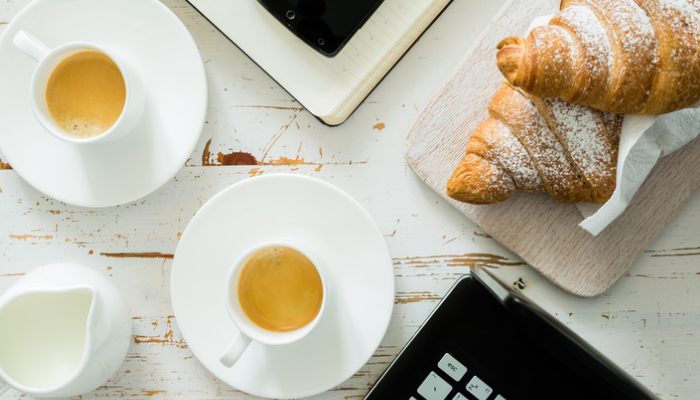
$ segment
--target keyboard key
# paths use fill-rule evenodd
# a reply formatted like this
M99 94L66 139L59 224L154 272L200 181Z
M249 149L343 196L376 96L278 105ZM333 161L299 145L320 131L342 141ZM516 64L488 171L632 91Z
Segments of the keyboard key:
M486 400L493 391L491 387L489 386L479 378L475 376L467 383L466 390L472 394L479 400Z
M503 396L499 395L493 400L506 400Z
M452 400L469 400L468 398L460 393L457 393Z
M419 387L417 392L427 400L445 400L452 389L452 386L434 372L431 372Z
M445 354L442 358L438 364L438 367L453 379L456 381L460 381L464 376L467 371L467 368L453 357L449 354Z

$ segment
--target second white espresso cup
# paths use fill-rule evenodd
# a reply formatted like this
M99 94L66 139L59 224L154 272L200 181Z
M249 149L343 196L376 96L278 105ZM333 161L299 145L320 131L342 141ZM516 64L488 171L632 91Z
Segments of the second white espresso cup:
M85 42L71 42L52 49L29 33L21 30L13 38L13 44L24 53L38 62L31 79L30 88L30 98L33 111L37 119L44 128L54 136L67 142L78 144L92 144L110 141L124 136L132 131L142 115L145 103L145 91L137 73L124 59L113 52L97 44ZM122 75L126 90L126 99L120 116L112 126L102 133L89 137L80 137L65 131L54 119L49 110L46 93L48 82L53 72L60 63L75 54L89 50L101 52L108 57L116 64Z
M234 262L228 274L226 282L226 307L229 315L239 331L220 358L220 362L226 367L230 367L234 365L252 341L267 345L286 345L299 341L310 333L322 318L328 299L328 288L324 266L319 258L314 256L301 247L291 243L275 241L259 244L247 250ZM321 279L323 294L321 306L315 318L309 323L295 330L283 332L268 330L259 326L249 318L243 310L238 299L238 284L241 274L249 258L260 250L274 246L281 246L290 248L297 251L309 259L316 269Z

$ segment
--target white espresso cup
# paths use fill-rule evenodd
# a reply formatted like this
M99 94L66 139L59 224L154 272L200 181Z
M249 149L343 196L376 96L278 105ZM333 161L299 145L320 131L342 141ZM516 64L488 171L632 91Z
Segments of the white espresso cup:
M287 345L299 341L311 332L322 318L328 299L328 287L326 277L324 272L325 266L321 264L319 259L297 245L286 242L266 242L253 247L243 253L233 264L226 279L226 308L231 319L239 330L239 332L221 356L220 361L225 367L232 367L251 343L253 341L270 346ZM239 300L239 281L249 259L260 250L278 246L286 247L295 250L305 256L313 265L320 276L323 296L319 311L311 322L295 330L282 332L265 329L257 324L248 317L244 311Z
M21 30L13 38L13 44L20 50L38 62L31 79L30 88L30 99L32 108L36 118L45 129L54 136L64 141L76 144L92 144L110 141L122 137L132 131L142 114L145 103L145 91L138 75L134 70L124 59L108 49L93 43L83 42L71 42L51 49L31 34ZM49 111L46 92L50 77L58 65L71 56L84 51L96 51L102 53L112 60L120 71L125 84L126 96L122 111L117 120L107 130L94 136L82 137L71 134L62 128L54 119Z

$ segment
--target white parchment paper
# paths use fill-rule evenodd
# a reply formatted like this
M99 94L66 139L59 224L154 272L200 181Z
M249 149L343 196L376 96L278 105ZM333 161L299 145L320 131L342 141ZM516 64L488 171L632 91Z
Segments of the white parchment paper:
M700 134L700 101L693 106L671 113L658 116L647 116L625 115L622 126L617 167L616 188L611 198L604 205L582 204L577 205L579 210L585 218L580 225L583 229L594 235L598 235L627 208L632 198L649 174L659 159L681 148ZM535 18L529 29L548 24L553 15Z
M624 117L618 157L616 189L610 199L596 210L584 207L578 207L587 218L579 225L592 234L597 235L619 216L628 206L632 198L646 178L659 159L681 148L700 134L700 102L692 107L659 116L644 116L628 115ZM595 211L592 215L588 215L591 211Z

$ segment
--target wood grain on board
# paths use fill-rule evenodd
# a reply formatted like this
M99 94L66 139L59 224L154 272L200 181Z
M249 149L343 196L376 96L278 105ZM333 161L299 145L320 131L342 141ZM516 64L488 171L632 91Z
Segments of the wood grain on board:
M500 242L521 256L524 260L564 289L579 296L590 297L600 295L612 286L630 269L646 248L660 233L680 208L700 185L700 174L694 173L700 160L700 141L696 140L659 162L626 211L597 237L591 235L577 225L584 219L574 205L558 204L548 196L518 193L504 203L485 206L475 206L457 202L446 197L445 184L464 154L469 135L487 116L487 105L504 79L496 67L496 47L500 40L510 35L523 35L535 17L556 13L559 0L534 1L508 1L476 43L460 62L424 109L411 129L405 143L405 156L409 165L427 184Z

